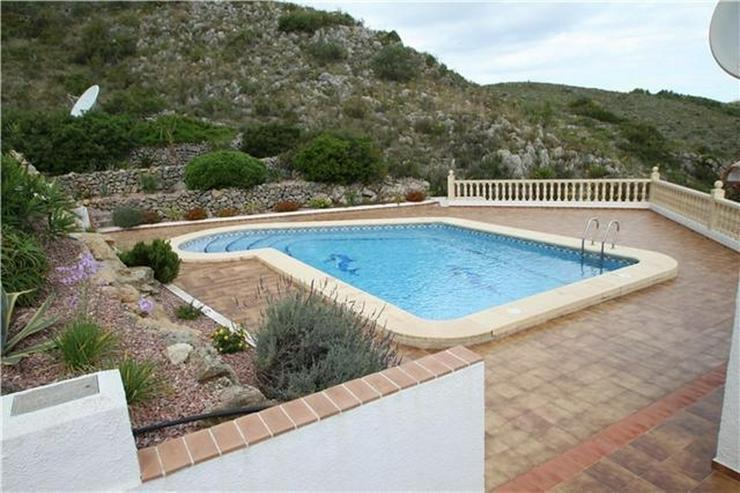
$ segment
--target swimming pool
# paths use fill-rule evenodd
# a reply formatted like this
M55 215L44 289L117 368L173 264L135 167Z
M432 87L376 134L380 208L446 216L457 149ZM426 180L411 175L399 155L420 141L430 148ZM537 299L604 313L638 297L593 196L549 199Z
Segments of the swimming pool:
M674 277L677 273L677 264L674 259L660 253L617 245L609 248L602 264L598 246L587 245L585 255L581 258L580 239L449 217L429 217L332 221L292 222L238 225L194 232L171 239L171 244L183 262L236 262L246 259L256 259L303 285L312 285L326 295L348 302L359 314L378 314L380 324L395 334L398 342L425 348L436 348L481 342L502 337L545 321Z
M433 320L448 320L460 317L634 264L635 260L608 256L601 262L599 255L590 252L583 256L575 249L440 223L265 229L210 234L182 244L181 249L194 252L221 253L273 248L364 291L389 302L421 318Z

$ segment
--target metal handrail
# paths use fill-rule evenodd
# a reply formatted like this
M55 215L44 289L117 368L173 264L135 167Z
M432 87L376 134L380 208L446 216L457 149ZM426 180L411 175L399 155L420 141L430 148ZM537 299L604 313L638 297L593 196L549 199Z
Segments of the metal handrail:
M595 241L594 238L600 227L599 219L596 217L592 217L587 220L581 240L581 256L583 257L585 250L585 241L591 224L595 223L596 226L594 234L591 237L591 245L594 245Z
M612 219L608 224L604 235L602 239L601 246L601 252L600 256L602 265L603 265L605 244L607 242L609 234L612 228L612 226L616 226L616 231L613 238L611 248L615 248L616 239L618 234L620 230L620 223L617 219Z

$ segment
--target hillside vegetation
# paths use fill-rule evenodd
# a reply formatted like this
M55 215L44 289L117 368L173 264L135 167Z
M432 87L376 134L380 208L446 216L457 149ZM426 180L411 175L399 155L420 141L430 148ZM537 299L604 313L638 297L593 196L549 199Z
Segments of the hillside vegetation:
M394 175L424 177L440 190L449 167L469 177L515 177L647 175L651 166L658 165L674 180L706 189L725 166L740 158L740 110L737 105L670 93L620 93L555 85L524 83L479 86L464 79L431 56L406 47L395 32L371 31L350 16L276 3L59 3L47 4L2 2L3 133L15 137L3 140L3 148L29 146L26 136L29 118L44 120L43 114L69 109L75 97L94 82L102 87L98 111L110 119L117 115L139 122L120 126L146 144L163 145L179 134L176 126L147 140L141 136L142 120L164 112L207 121L212 134L230 136L246 130L244 145L256 155L280 151L289 163L305 139L326 131L340 131L371 139L381 150L386 169ZM228 138L208 138L213 146L227 145ZM121 166L126 160L120 157L104 166Z

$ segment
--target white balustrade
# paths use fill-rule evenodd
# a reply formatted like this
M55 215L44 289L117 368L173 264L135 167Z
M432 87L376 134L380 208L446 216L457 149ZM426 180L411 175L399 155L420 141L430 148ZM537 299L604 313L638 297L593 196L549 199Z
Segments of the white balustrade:
M457 180L452 169L448 176L448 204L453 205L475 205L541 207L625 208L646 209L651 208L680 222L685 218L694 229L701 228L712 237L734 248L740 241L740 204L724 198L722 183L718 181L710 194L661 180L658 168L654 167L649 179L620 178L598 179L548 179L492 180Z

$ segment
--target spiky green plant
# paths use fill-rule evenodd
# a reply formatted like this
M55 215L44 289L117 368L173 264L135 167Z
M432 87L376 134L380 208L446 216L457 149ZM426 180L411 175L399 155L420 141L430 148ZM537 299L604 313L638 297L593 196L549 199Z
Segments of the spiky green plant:
M148 361L139 361L131 357L127 356L118 364L118 369L120 373L125 392L127 403L131 405L150 399L158 393L161 387L160 383L157 379L155 363Z
M2 306L2 331L0 339L2 359L2 364L13 365L28 355L50 349L54 346L54 341L49 340L18 350L13 350L20 342L34 334L46 329L56 322L56 318L47 318L45 315L51 301L51 297L47 298L44 302L36 311L28 322L16 333L11 338L10 330L14 308L17 298L27 292L8 293L2 288L1 302Z
M102 328L96 323L86 318L82 317L71 321L62 334L58 337L56 342L61 354L64 366L71 371L87 370L98 367L110 356L116 351L117 341L113 333Z

